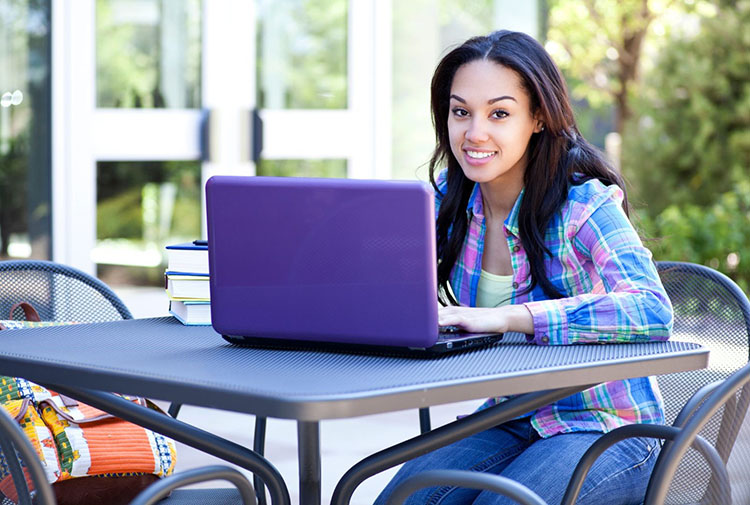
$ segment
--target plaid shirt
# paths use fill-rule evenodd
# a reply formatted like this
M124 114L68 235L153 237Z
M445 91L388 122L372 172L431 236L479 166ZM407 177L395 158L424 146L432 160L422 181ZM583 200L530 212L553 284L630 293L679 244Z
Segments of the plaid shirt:
M552 219L544 240L552 255L544 261L549 280L566 298L550 300L538 285L528 294L519 293L530 283L530 267L519 237L518 220L522 191L504 224L504 230L511 257L513 280L512 304L524 304L533 315L534 333L526 338L537 345L558 345L599 342L633 342L669 339L672 326L672 308L651 258L651 252L645 248L621 207L623 193L617 185L605 186L598 180L590 180L578 185L570 185L567 201ZM654 377L645 377L602 384L539 409L531 414L531 422L541 437L548 437L555 434L582 431L607 432L619 426L632 423L663 423L663 401ZM482 261L485 227L480 186L476 184L466 210L470 222L464 245L451 274L451 287L460 305L475 306ZM435 196L438 210L444 192L446 172L442 171L437 181L439 189ZM506 398L490 398L480 409L493 405Z

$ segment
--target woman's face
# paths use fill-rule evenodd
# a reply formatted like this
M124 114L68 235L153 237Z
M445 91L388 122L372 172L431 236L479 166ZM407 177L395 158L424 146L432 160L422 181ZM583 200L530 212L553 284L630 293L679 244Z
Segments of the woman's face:
M530 99L518 74L509 68L487 60L476 60L459 67L453 79L449 104L448 129L452 153L458 161L466 177L474 182L485 183L501 178L522 179L526 166L526 150L532 134L541 130L542 123L535 119L530 108Z

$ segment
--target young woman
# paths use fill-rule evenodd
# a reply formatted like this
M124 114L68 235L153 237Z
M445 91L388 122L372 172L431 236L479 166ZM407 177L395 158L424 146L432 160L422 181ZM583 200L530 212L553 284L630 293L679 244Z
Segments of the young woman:
M430 163L437 204L438 279L442 306L439 313L440 325L456 325L471 331L523 332L534 345L666 340L672 329L672 309L650 256L628 219L624 184L602 155L579 134L560 71L540 44L523 33L501 31L471 39L444 56L433 75L431 107L438 142ZM663 423L662 399L652 377L603 384L406 463L375 503L382 504L395 484L422 470L443 468L466 469L503 475L526 485L551 504L559 503L578 459L601 434L628 423ZM628 439L607 450L595 464L585 482L577 504L640 504L660 446L651 439ZM514 502L494 493L444 486L414 494L409 504L497 504ZM505 399L493 398L483 408Z

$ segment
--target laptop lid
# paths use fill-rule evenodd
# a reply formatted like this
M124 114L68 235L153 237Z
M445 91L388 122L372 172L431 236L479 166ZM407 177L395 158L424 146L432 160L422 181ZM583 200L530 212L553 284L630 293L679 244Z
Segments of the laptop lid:
M293 178L249 176L213 176L206 183L206 192L212 323L217 332L226 335L290 340L423 348L433 346L438 335L433 193L426 184L416 181Z

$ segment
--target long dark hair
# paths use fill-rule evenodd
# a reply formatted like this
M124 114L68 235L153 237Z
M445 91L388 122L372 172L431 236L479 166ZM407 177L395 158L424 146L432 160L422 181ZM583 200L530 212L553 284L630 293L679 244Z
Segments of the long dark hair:
M606 185L618 184L626 195L624 181L600 152L580 135L561 73L544 48L533 38L523 33L501 30L486 36L472 38L448 53L437 66L431 83L431 109L437 144L430 161L430 181L437 191L436 173L447 164L447 181L437 219L438 282L441 302L457 304L448 287L450 275L463 245L470 221L465 211L475 182L466 178L451 150L448 131L449 97L454 76L461 65L484 58L517 72L530 99L531 111L544 125L544 130L531 136L528 148L528 163L524 176L524 193L519 211L519 235L530 265L531 281L522 293L528 293L539 284L549 298L559 298L563 296L550 281L545 273L545 256L552 255L544 241L546 230L553 216L567 199L569 185L581 183L596 178ZM627 195L622 205L628 213Z

